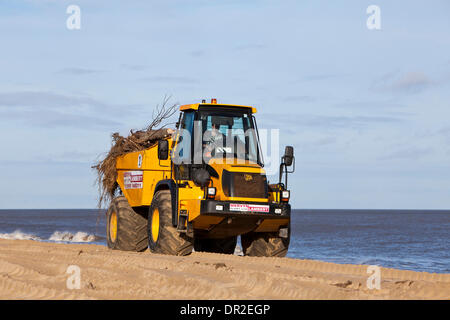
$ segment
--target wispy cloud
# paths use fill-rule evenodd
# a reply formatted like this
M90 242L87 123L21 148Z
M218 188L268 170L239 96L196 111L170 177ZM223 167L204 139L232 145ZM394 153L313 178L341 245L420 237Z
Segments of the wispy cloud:
M406 159L413 159L415 160L429 155L433 153L434 151L432 148L428 147L410 147L412 148L407 148L399 150L397 150L385 156L380 157L379 159L382 160Z
M425 73L421 72L409 72L405 73L391 72L373 81L371 88L376 91L389 91L399 93L406 93L411 94L418 93L437 84L437 83L429 78Z
M248 50L261 50L267 47L266 45L262 44L252 43L254 44L250 43L249 44L245 44L236 46L232 49L239 51Z
M53 162L62 163L91 163L92 161L97 159L98 155L94 153L90 152L85 152L74 150L66 152L58 153L50 153L36 157L33 161L39 161L47 163L55 163Z
M403 120L397 117L379 116L327 116L319 115L297 114L281 115L283 114L265 114L260 116L261 120L259 122L263 125L274 127L283 127L290 126L294 128L304 127L327 128L346 128L365 127L371 124L387 124L385 123L393 124L402 122Z
M138 105L127 105L109 104L87 96L81 96L69 95L52 92L26 91L14 92L0 93L0 110L1 120L5 120L14 121L21 120L36 126L51 127L78 127L82 128L105 127L116 127L121 124L115 119L123 119L117 116L123 113L123 109L138 108Z
M190 55L194 57L201 57L205 55L206 53L206 51L204 50L195 50L188 53L190 54Z
M152 76L148 77L144 77L139 79L139 81L148 82L174 83L180 83L184 84L189 83L196 83L197 81L198 80L189 77L179 76Z
M121 68L132 71L143 71L148 69L149 67L145 65L133 64L123 64L122 63Z
M282 98L283 101L288 102L313 102L317 100L315 97L307 95L300 95L298 96L289 96Z
M75 96L45 91L21 91L17 92L12 92L0 93L0 107L13 107L17 106L26 107L55 107L78 106L86 105L98 107L106 107L106 104L87 96Z
M450 126L446 126L438 130L438 133L441 134L445 135L450 137Z
M357 100L347 99L343 101L334 104L335 107L340 108L363 109L370 109L374 110L379 109L399 109L404 108L407 106L396 100L392 99L386 100Z
M99 73L105 72L106 71L93 69L77 67L73 67L71 68L66 68L62 69L56 73L70 75L85 75Z
M389 86L395 91L418 92L434 84L434 82L429 79L424 73L418 72L410 72L405 74L400 78L393 83Z
M343 78L348 76L348 74L328 73L321 73L319 74L300 75L298 77L291 82L294 84L308 82L318 82L327 80Z
M341 77L345 75L339 74L317 74L315 75L309 75L304 77L303 80L308 81L317 81L324 80Z
M1 121L7 121L10 123L17 123L17 121L24 121L29 124L40 127L51 128L65 128L69 127L81 129L102 127L105 128L117 128L122 124L114 120L111 120L104 117L86 114L66 113L45 108L40 110L23 108L12 110L5 110L0 108Z
M322 146L329 145L333 144L337 142L337 138L335 137L330 136L328 137L324 137L319 139L315 141L314 142L313 144L317 146Z

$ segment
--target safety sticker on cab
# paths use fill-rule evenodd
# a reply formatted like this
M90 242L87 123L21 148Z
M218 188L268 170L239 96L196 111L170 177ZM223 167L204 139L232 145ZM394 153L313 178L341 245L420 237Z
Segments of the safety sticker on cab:
M240 204L235 204L231 203L230 206L230 211L250 212L259 212L268 213L269 211L269 207L268 205Z
M124 185L125 189L142 189L143 187L143 172L141 171L128 171L124 172Z

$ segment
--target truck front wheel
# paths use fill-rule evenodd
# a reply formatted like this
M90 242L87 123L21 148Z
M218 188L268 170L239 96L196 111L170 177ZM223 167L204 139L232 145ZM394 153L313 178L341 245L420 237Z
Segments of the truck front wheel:
M192 240L184 234L179 233L172 224L172 216L171 195L169 190L160 190L155 193L150 209L148 219L148 242L151 253L158 253L162 254L184 256L189 254L192 252L193 246Z

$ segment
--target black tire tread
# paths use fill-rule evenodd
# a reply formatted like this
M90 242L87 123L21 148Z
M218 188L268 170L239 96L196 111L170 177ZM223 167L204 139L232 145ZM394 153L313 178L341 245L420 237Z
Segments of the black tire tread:
M116 250L141 252L146 250L148 245L147 236L147 217L135 211L129 204L127 200L124 196L118 196L112 200L107 217L107 224L109 224L109 219L111 212L115 210L117 217L117 235L116 240L113 244L109 236L109 225L107 228L107 237L108 247Z
M278 233L270 232L252 232L241 236L241 242L244 255L252 256L265 257L285 257L287 253L290 239L290 233L288 238L283 238L278 236Z
M159 211L160 226L159 235L156 245L152 247L150 243L150 248L152 252L170 255L183 256L190 254L192 252L193 244L192 239L181 233L172 225L172 208L171 195L169 190L160 190L155 193L150 211L151 212L156 205ZM148 227L148 236L149 242L151 236L150 232L151 226L151 214L149 212Z

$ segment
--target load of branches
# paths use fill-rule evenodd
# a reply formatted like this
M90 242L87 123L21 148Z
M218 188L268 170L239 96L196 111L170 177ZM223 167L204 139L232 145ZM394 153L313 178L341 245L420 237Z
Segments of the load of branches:
M100 208L104 205L109 203L114 197L118 189L116 163L117 158L131 152L141 151L149 148L156 144L158 140L168 137L175 131L165 127L164 121L172 116L177 110L177 104L167 106L168 98L165 98L161 107L157 106L153 112L152 121L145 129L136 131L130 130L130 134L125 138L116 132L112 134L112 145L110 150L103 159L97 162L92 168L97 171L97 177L96 181L99 191L98 207Z

